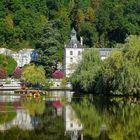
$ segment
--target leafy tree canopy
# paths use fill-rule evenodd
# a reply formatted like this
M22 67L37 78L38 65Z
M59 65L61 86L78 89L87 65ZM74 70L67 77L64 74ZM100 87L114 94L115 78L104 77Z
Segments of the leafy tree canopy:
M100 61L97 56L94 51L86 52L87 54L83 56L83 60L81 62L78 66L71 79L73 86L76 90L81 90L87 92L91 92L103 94L108 94L135 95L139 95L140 91L140 46L139 48L140 42L140 37L138 36L131 36L127 38L127 42L125 44L121 44L119 49L118 48L111 53L108 58L107 58L101 62ZM95 58L97 59L92 59Z
M79 90L86 91L86 92L94 90L96 81L95 80L99 73L98 73L100 68L101 58L100 60L99 52L98 52L94 50L88 50L90 51L86 51L83 55L83 58L81 62L77 65L76 71L74 73L71 78L71 80L75 89Z
M116 47L116 43L124 43L126 38L130 35L140 35L140 19L139 0L131 0L127 1L117 0L57 0L40 0L42 1L34 0L1 0L0 3L0 47L5 47L14 50L19 50L23 48L36 48L43 53L42 57L39 62L45 69L47 75L51 75L55 70L57 61L62 61L62 55L65 42L66 44L69 40L69 36L71 28L74 27L78 33L78 38L83 35L84 45L90 47L96 46L97 47ZM46 52L43 51L45 47Z

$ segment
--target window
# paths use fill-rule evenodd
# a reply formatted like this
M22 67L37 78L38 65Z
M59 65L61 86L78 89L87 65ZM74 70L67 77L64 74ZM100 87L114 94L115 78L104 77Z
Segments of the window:
M70 55L73 55L73 51L70 51Z
M71 64L73 62L73 58L71 56L70 60Z
M81 51L78 51L78 55L81 55Z
M71 122L70 127L73 127L73 123L72 124Z
M80 127L83 125L79 124L77 125Z

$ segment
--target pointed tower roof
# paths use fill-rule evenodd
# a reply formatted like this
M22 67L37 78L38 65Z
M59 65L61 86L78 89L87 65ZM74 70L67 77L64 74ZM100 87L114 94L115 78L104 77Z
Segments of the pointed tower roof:
M73 28L71 31L71 38L70 42L65 46L68 48L74 48L75 47L75 43L78 48L82 47L80 43L77 39L77 33L75 29Z
M77 41L77 33L75 29L73 28L71 32L71 41Z
M72 27L71 33L72 33L76 34L76 30L73 28Z

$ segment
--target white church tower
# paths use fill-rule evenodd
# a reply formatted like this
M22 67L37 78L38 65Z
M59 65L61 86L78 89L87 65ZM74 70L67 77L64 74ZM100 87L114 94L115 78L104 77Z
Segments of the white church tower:
M63 65L63 69L65 73L65 76L68 77L73 73L75 68L75 64L77 64L82 57L82 52L84 51L83 44L83 40L81 36L81 40L80 43L77 39L77 34L74 28L73 28L71 32L71 38L70 42L66 45L65 44L64 52Z

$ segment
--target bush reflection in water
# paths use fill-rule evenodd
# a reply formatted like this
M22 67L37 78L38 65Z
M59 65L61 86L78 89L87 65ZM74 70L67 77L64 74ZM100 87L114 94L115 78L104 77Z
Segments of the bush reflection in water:
M33 98L33 97L29 99L23 97L21 101L21 105L27 110L28 110L31 117L34 118L38 118L38 121L39 119L37 126L33 129L35 130L23 130L21 129L17 126L13 126L10 130L0 131L0 140L38 140L42 139L43 140L67 140L69 139L65 136L64 135L65 130L64 129L64 125L63 121L62 116L57 116L55 110L52 106L52 102L50 101L46 102L42 100L42 97L40 97L40 99Z
M77 100L74 104L73 102L73 106L77 114L80 118L84 126L84 130L83 130L85 138L84 139L90 140L94 139L95 140L123 140L140 140L140 101L136 98L132 97L118 98L120 97L115 98L115 97L110 98L104 97L93 97L92 101L88 98L84 98L80 100L80 105L79 102L79 98L77 104Z
M73 98L72 105L78 116L83 124L84 128L83 132L84 134L84 140L140 140L140 102L137 98L131 97L120 98L118 97L96 97L90 98L85 97L79 98ZM0 132L0 140L38 140L40 139L45 140L69 140L64 134L65 130L64 129L64 122L61 116L57 116L55 111L52 106L52 102L47 101L47 103L41 99L36 99L32 98L24 99L21 102L22 106L29 111L31 117L39 118L39 122L35 129L31 131L27 130L22 130L15 126L9 130Z

